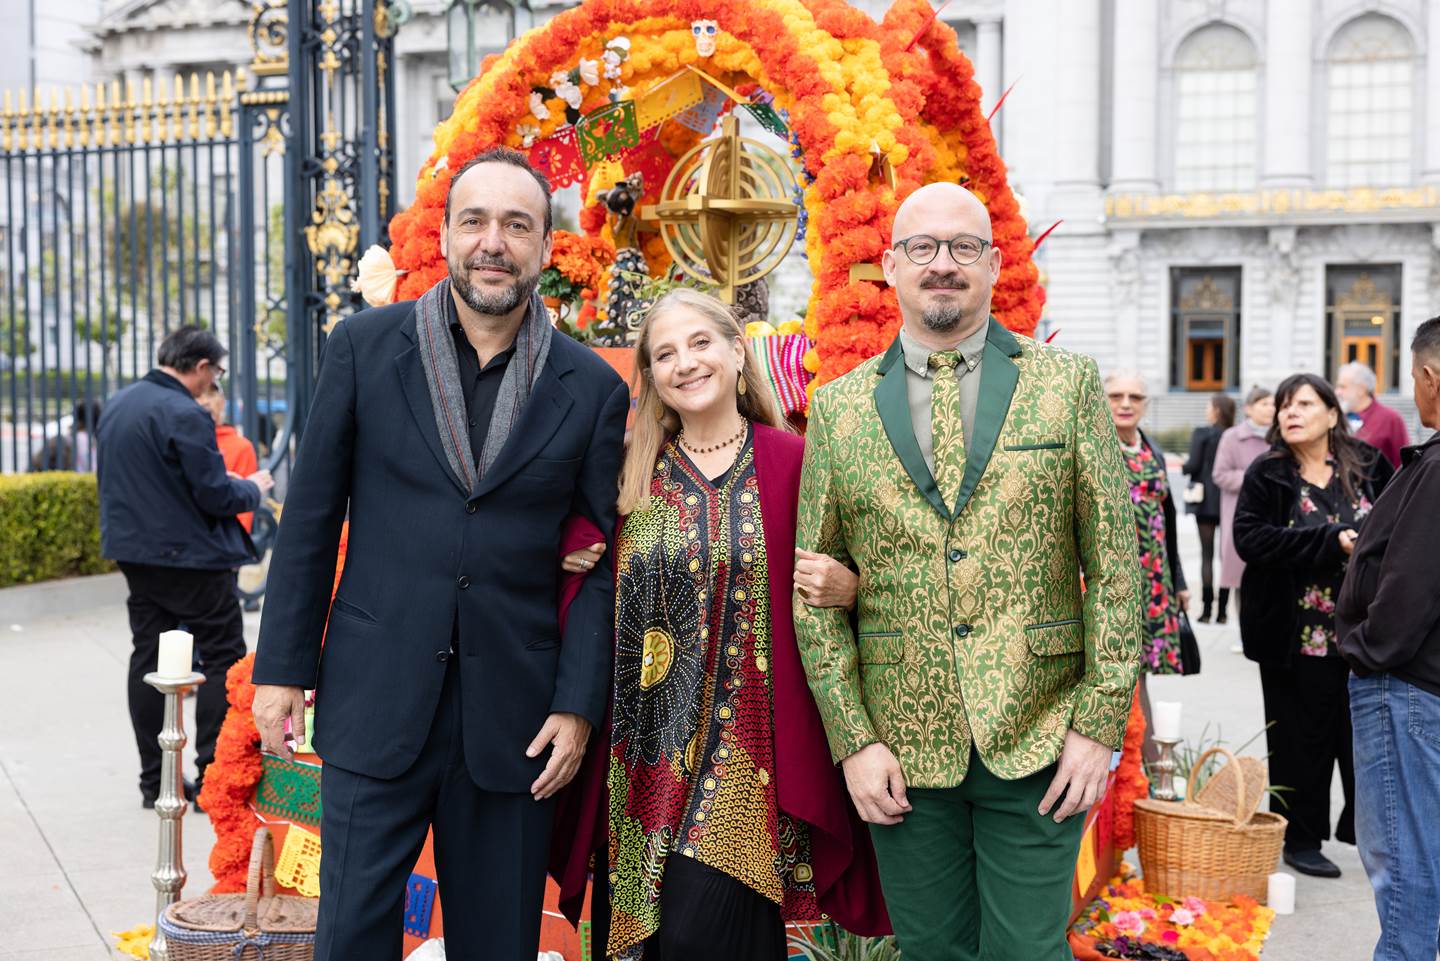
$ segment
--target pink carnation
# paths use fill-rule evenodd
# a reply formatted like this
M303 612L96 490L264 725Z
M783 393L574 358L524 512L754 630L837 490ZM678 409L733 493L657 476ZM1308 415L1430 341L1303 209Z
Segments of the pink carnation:
M1132 910L1117 913L1112 919L1118 931L1122 934L1138 937L1144 932L1147 926L1139 911Z
M1178 925L1187 926L1194 923L1196 916L1193 912L1185 908L1179 908L1174 911L1170 918L1171 923Z
M1197 917L1205 915L1207 912L1206 902L1202 899L1191 896L1185 898L1183 902L1183 908L1187 910Z

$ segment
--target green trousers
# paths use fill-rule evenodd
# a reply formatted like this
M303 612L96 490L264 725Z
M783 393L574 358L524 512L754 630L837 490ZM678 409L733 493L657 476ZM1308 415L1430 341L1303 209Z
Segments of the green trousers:
M1057 825L1051 816L1040 817L1037 809L1056 771L1055 765L1022 779L1005 781L989 772L973 749L969 769L963 784L947 789L908 789L908 799L913 809L898 826L870 825L886 904L904 961L1073 961L1065 936L1071 909L1071 886L1086 815L1080 813Z

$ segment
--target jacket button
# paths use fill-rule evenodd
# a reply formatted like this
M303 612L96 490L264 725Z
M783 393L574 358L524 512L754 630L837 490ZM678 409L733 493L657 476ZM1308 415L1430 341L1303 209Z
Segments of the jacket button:
M442 663L447 662L451 655L451 652L447 650L436 652L435 659Z
M458 588L462 590L467 589L470 585L470 579L465 575L461 575L457 581Z
M465 508L466 514L474 514L478 509L478 504L474 501L467 501Z
M957 637L964 638L969 636L972 630L970 625L966 624L959 624L953 629Z
M952 548L949 552L949 560L952 562L958 562L964 559L968 556L966 552L957 548Z

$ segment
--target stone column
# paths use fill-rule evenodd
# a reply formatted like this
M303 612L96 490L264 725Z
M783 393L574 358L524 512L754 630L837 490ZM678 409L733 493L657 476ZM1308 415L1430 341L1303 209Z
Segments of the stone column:
M975 65L976 79L982 89L982 108L987 114L993 109L1003 91L1001 20L997 19L976 20L976 32L977 36ZM994 127L998 130L998 116Z
M1268 0L1266 7L1266 44L1263 80L1264 108L1262 123L1264 134L1264 164L1262 187L1311 186L1314 181L1311 159L1312 62L1310 52L1313 31L1312 0Z
M1101 88L1101 0L1066 0L1058 9L1056 34L1064 39L1059 46L1055 74L1060 80L1057 96L1058 119L1055 143L1063 154L1063 163L1059 165L1053 209L1056 216L1066 219L1068 232L1100 232L1103 207L1100 194L1099 171Z
M1114 17L1113 84L1116 109L1112 117L1111 192L1154 192L1158 190L1157 161L1158 70L1159 54L1158 4L1152 0L1116 0Z
M1440 9L1431 3L1427 12L1428 22L1428 38L1426 58L1426 72L1425 93L1427 118L1425 132L1425 160L1422 178L1426 183L1440 184Z

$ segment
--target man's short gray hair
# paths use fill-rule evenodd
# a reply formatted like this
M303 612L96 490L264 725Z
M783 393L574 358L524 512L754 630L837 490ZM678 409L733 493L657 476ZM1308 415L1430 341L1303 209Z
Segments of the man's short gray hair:
M1337 381L1348 374L1355 382L1364 387L1371 396L1375 395L1377 386L1377 379L1373 370L1366 364L1356 361L1352 361L1341 366L1337 373Z

